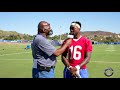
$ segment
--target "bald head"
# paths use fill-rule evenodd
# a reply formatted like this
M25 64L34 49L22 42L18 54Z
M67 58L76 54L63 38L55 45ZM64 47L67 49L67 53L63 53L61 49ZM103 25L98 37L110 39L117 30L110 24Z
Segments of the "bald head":
M49 23L45 21L41 21L38 25L38 30L40 29L44 29L42 28L46 27L51 25Z
M39 21L38 28L38 33L44 33L46 35L52 35L53 33L53 31L52 31L49 23L45 21L41 21L40 23Z

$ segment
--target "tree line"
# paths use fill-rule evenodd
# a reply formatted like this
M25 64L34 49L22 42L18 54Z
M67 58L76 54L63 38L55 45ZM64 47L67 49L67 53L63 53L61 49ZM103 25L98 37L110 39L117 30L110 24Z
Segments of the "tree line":
M94 31L88 31L90 32L87 31L85 32L81 32L81 36L82 35L90 39L91 40L101 42L120 42L120 34L111 33L111 32L100 31L96 31L92 32ZM29 40L27 41L33 40L33 39L35 35L31 35L18 33L15 31L6 31L0 30L0 39L5 40ZM65 40L67 37L68 33L63 33L65 34L50 36L47 38L50 40L55 40L59 41L60 40Z

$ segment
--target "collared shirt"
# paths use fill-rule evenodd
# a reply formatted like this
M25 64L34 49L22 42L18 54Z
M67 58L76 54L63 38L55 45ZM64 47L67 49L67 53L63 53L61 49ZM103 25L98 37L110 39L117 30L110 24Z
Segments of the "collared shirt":
M33 42L31 44L32 53L33 59L34 65L33 63L33 68L37 68L37 64L38 64L42 66L50 67L51 66L55 66L56 62L56 56L52 54L54 53L56 49L55 48L46 38L47 37L45 37L41 34L37 34L34 38Z

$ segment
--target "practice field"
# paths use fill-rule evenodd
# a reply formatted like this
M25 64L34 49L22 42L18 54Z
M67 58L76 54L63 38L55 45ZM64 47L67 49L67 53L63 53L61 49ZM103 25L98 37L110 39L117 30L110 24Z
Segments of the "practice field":
M19 44L13 43L0 43L0 78L30 78L32 77L31 73L33 60L32 58L31 49L25 49L26 46L31 44L25 44L17 43ZM120 45L93 45L93 50L92 57L90 63L87 64L88 69L89 73L89 78L120 78ZM58 78L63 78L63 73L64 65L62 64L60 56L56 58L58 59L55 70L55 77ZM109 77L106 77L104 74L104 70L109 67L111 67L114 71L114 72L113 76ZM56 48L58 48L57 46Z

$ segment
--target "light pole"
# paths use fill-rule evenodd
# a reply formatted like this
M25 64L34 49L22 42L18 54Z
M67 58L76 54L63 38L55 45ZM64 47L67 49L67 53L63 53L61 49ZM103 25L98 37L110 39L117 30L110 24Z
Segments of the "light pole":
M61 45L61 33L59 33L60 35L59 41ZM60 27L60 32L61 30L61 25Z

